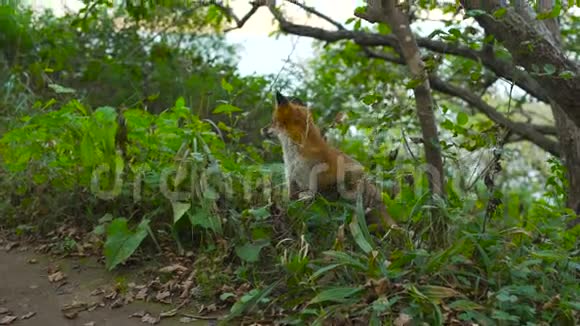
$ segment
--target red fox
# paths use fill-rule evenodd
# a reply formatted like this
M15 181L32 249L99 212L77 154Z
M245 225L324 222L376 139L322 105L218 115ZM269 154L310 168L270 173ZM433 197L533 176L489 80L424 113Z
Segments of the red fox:
M357 194L362 195L363 206L367 210L366 218L368 226L376 225L377 231L384 231L386 226L395 227L396 223L389 215L383 202L380 190L368 180L361 164L339 150L329 145L324 139L319 129L314 123L309 109L299 100L288 98L276 91L276 103L271 124L261 130L265 137L277 136L281 142L289 199L294 200L305 194L311 195L318 193L331 200L337 200L339 195L351 201L357 200Z

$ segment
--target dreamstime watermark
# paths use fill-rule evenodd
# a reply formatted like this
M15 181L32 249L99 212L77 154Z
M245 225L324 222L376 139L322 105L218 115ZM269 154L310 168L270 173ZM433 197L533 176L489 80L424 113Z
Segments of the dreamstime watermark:
M159 194L173 202L184 202L196 200L214 201L219 200L253 203L262 201L269 202L284 202L289 200L288 178L285 171L276 171L272 169L240 169L234 172L226 172L218 164L210 164L204 167L198 162L186 158L160 170L152 170L148 165L134 166L128 172L122 161L118 160L113 167L107 164L102 164L93 169L90 190L98 199L111 200L128 193L132 195L134 203L144 200L144 196L158 197ZM392 193L399 191L395 189L411 188L418 196L425 192L425 179L442 180L439 171L430 164L412 164L398 165L395 171L383 171L381 166L365 173L362 166L356 163L346 161L340 155L335 165L336 175L329 174L330 165L326 163L312 164L307 175L297 181L300 189L311 194L319 191L320 180L336 179L336 192L342 199L355 200L360 190L357 182L363 178L372 183L380 193ZM433 189L433 193L440 193L440 189ZM149 185L149 191L145 191L145 184ZM455 182L460 178L450 178ZM439 184L434 182L435 187Z

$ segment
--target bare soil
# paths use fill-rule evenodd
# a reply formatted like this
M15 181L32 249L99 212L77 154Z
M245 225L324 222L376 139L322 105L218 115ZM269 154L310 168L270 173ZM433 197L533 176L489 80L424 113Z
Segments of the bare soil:
M161 312L169 310L174 307L167 305L137 301L112 309L108 306L100 306L91 311L82 311L74 316L66 317L63 308L76 302L90 305L99 300L94 291L112 284L121 276L106 271L93 259L59 259L34 253L30 250L15 248L9 251L0 250L0 326L3 319L9 316L19 317L7 325L44 325L48 326L77 325L97 326L106 325L148 325L147 321L143 321L138 317L130 317L136 313L148 312L152 316L158 316ZM202 320L190 320L185 324L180 315L173 317L161 319L158 325L210 325L216 323ZM55 265L59 265L59 269L66 277L66 282L49 282L49 272Z

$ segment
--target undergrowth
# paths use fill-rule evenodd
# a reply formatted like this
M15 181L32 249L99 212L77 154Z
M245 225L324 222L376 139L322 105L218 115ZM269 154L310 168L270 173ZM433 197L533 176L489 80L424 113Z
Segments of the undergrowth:
M485 325L507 325L574 324L580 308L578 228L565 230L565 220L572 213L559 207L561 174L555 174L544 197L530 202L526 208L511 194L504 194L503 203L483 233L482 226L486 196L484 191L468 194L448 185L449 198L445 201L430 201L425 182L401 183L401 189L394 198L385 197L390 213L404 227L404 231L392 231L380 238L368 232L360 206L339 202L328 202L321 198L287 202L282 165L257 161L256 155L227 144L224 139L236 131L236 125L215 124L192 113L183 99L178 99L173 107L155 115L140 109L117 110L111 107L100 107L94 110L74 100L51 112L24 117L17 127L4 134L0 142L2 161L2 222L18 230L45 232L70 219L104 240L102 249L107 269L119 268L138 250L155 250L159 237L169 235L178 254L193 253L195 276L203 300L232 302L227 320L245 316L276 319L291 324L320 324L330 321L348 320L373 325L389 322L402 323L409 320L431 324L459 324L468 322ZM446 225L448 245L435 247L429 238L440 236L432 225L423 222L438 213ZM225 103L217 113L228 116L240 108ZM244 283L248 288L241 294L231 291Z

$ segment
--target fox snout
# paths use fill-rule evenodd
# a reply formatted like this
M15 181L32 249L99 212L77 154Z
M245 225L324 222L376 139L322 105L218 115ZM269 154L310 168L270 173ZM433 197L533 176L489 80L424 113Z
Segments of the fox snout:
M261 128L260 131L261 135L266 138L274 138L275 134L271 126L272 125L268 125L268 126Z

